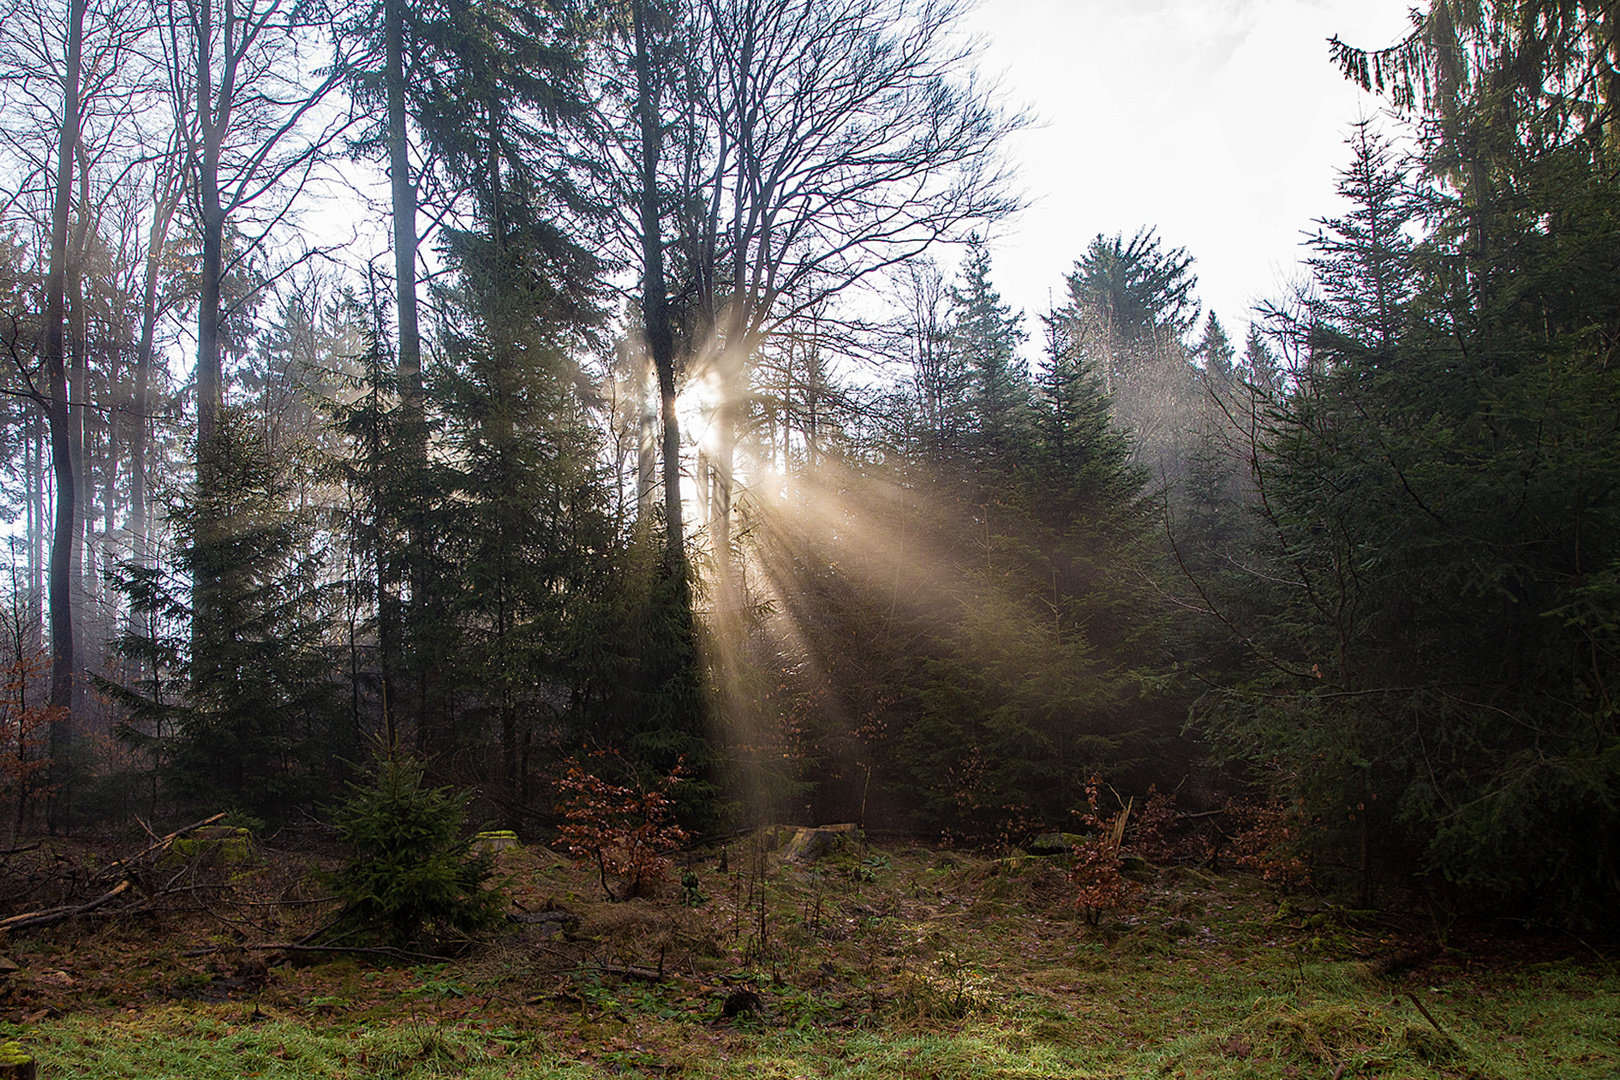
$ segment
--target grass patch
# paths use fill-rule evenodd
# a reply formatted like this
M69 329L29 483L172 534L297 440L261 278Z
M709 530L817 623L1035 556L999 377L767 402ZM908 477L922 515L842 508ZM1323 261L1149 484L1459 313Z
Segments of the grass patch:
M1076 919L1055 878L1032 860L1015 869L960 853L845 851L822 867L785 866L764 848L732 855L730 870L698 864L704 903L684 906L678 894L624 904L597 903L586 872L504 851L501 857L525 912L569 908L566 933L519 923L456 963L377 966L348 959L303 966L274 962L249 986L241 958L186 959L185 952L214 929L154 935L117 928L34 938L0 1008L0 1040L16 1039L40 1060L41 1076L175 1078L593 1078L602 1077L1167 1078L1171 1080L1297 1080L1308 1077L1432 1080L1606 1080L1620 1074L1620 977L1614 967L1560 954L1545 940L1494 952L1485 938L1463 951L1438 952L1390 977L1370 977L1367 961L1417 944L1368 913L1342 914L1317 900L1290 909L1255 879L1166 871L1095 930Z
M369 1077L409 1079L434 1077L503 1078L526 1050L516 1034L470 1024L447 1028L430 1022L404 1020L388 1025L323 1024L306 1018L267 1018L254 1022L242 1018L240 1006L207 1006L200 1012L175 1008L151 1012L132 1019L67 1018L34 1029L13 1032L41 1061L42 1075L70 1076L86 1080L138 1077L148 1080L232 1080L242 1077L333 1079ZM528 1060L520 1075L538 1077L583 1075L578 1067Z

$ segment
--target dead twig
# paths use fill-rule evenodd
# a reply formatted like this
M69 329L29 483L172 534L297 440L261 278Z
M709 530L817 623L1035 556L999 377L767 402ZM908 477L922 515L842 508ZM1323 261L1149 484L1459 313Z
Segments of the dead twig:
M127 916L149 913L156 909L155 899L175 893L198 891L205 887L177 885L189 868L183 868L158 889L154 889L137 870L137 865L155 852L165 849L177 838L223 819L227 815L222 812L183 827L155 840L140 851L115 861L87 878L86 884L121 877L109 890L85 903L62 905L54 908L25 912L0 919L0 930L22 930L49 926L73 918L90 914ZM145 907L109 913L100 909L133 890L138 890L147 902Z
M1447 1039L1452 1038L1448 1032L1443 1028L1415 994L1409 991L1407 995L1420 1012L1441 1035Z

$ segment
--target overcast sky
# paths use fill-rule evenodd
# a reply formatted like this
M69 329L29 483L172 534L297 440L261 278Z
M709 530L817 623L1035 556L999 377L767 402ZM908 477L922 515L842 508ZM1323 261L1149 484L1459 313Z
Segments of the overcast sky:
M994 280L1004 299L1025 312L1029 330L1052 297L1061 298L1064 276L1094 236L1156 227L1166 247L1184 247L1195 257L1199 296L1240 344L1253 303L1280 295L1298 272L1301 235L1315 219L1337 213L1336 173L1348 158L1343 138L1359 115L1378 116L1383 104L1345 81L1329 60L1327 39L1334 35L1369 48L1392 43L1408 32L1410 0L984 0L967 25L984 39L981 71L998 77L1008 105L1028 107L1038 121L1007 149L1032 206L998 234L992 248Z

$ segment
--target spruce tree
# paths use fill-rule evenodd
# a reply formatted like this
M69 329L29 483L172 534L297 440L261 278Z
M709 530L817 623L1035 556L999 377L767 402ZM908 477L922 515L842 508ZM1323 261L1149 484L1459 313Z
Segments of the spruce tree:
M950 291L951 319L948 346L968 381L968 402L974 434L971 456L991 476L1003 474L1012 466L1026 438L1030 392L1028 369L1017 353L1025 338L1021 313L1013 314L990 281L991 259L984 241L974 237L960 274L962 282Z
M1390 145L1364 120L1358 122L1349 141L1353 158L1339 179L1338 193L1352 205L1347 214L1324 221L1310 243L1316 254L1306 262L1313 270L1317 292L1307 306L1312 334L1337 340L1322 343L1326 351L1340 353L1359 348L1389 359L1399 342L1414 288L1413 231L1418 222L1419 204Z
M1142 229L1127 242L1121 234L1109 239L1098 234L1068 277L1068 301L1065 310L1093 358L1113 405L1118 426L1133 433L1135 458L1153 469L1156 477L1172 482L1179 478L1188 448L1187 432L1194 429L1202 408L1186 338L1198 321L1199 308L1193 293L1196 283L1191 256L1182 248L1166 250L1153 230Z
M333 781L330 769L341 725L328 645L328 570L308 519L288 504L287 464L269 457L262 438L242 414L228 409L215 435L211 484L193 486L169 512L180 538L173 571L131 565L123 569L120 589L131 601L131 615L120 650L140 667L113 695L127 708L126 735L152 748L172 799L241 809L274 821L328 789ZM189 622L189 638L177 632Z
M1325 865L1343 868L1365 903L1392 886L1420 885L1451 902L1527 903L1572 917L1612 910L1617 897L1611 848L1620 771L1610 691L1617 673L1615 483L1620 384L1600 342L1615 334L1620 286L1611 255L1620 233L1615 187L1605 150L1579 140L1543 154L1496 160L1515 196L1486 204L1453 202L1448 180L1427 195L1437 215L1423 243L1407 251L1401 233L1371 228L1388 207L1395 180L1360 136L1344 184L1356 203L1318 240L1321 316L1303 339L1305 362L1261 410L1255 474L1265 526L1254 552L1256 610L1228 615L1247 647L1250 681L1206 701L1202 711L1227 748L1273 764L1282 794L1300 800L1319 827L1314 841ZM1480 144L1520 135L1485 110L1455 120L1479 125ZM1377 277L1390 265L1408 266L1389 309L1378 307Z
M527 798L528 756L536 720L557 709L544 701L572 684L571 628L595 575L603 571L598 553L613 546L594 434L574 393L576 371L566 350L568 324L547 306L552 283L525 270L544 263L543 251L522 249L519 236L508 235L503 243L468 233L457 238L458 285L442 299L476 316L464 319L446 336L446 364L430 384L430 398L445 412L444 438L455 463L438 523L441 549L454 568L457 586L450 601L457 628L455 668L462 710L481 722L461 731L490 730L496 736L499 786L519 804Z

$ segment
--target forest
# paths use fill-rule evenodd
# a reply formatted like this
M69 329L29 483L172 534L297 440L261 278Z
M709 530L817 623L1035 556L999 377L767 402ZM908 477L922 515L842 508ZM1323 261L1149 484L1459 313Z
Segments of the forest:
M1148 808L1212 826L1204 855L1250 849L1358 908L1503 915L1609 938L1620 899L1620 364L1620 30L1611 4L1430 0L1401 42L1332 42L1332 61L1385 110L1348 129L1335 212L1311 225L1308 281L1249 312L1240 342L1198 300L1195 256L1149 223L1077 250L1047 312L1014 312L996 290L993 236L1023 201L1005 141L1031 122L978 75L957 0L381 0L352 7L276 0L15 0L0 30L0 517L8 521L0 705L0 810L14 839L111 835L138 822L158 832L218 813L256 836L357 820L382 797L461 793L468 823L597 853L610 823L628 821L673 847L773 824L842 824L980 851L1026 849L1039 836L1137 828Z

